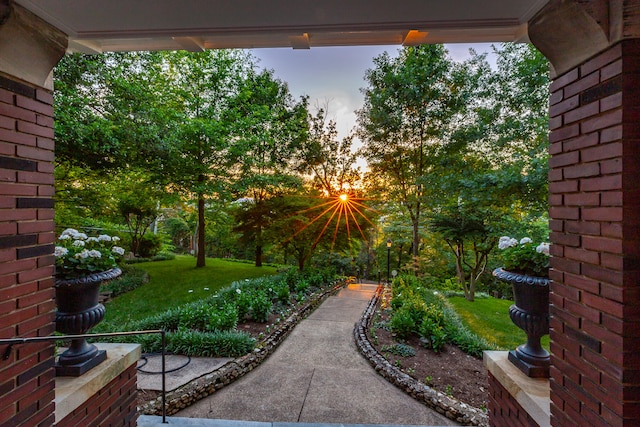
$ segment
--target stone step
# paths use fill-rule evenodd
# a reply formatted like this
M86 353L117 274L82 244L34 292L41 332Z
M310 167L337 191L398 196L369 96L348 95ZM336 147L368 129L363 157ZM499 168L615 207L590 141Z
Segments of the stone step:
M266 422L250 421L232 420L210 419L185 418L183 417L166 417L166 423L162 424L162 417L156 416L141 415L138 419L137 427L162 427L166 426L183 427L339 427L417 427L415 426L389 425L357 424L340 424L318 423L301 423L279 422Z

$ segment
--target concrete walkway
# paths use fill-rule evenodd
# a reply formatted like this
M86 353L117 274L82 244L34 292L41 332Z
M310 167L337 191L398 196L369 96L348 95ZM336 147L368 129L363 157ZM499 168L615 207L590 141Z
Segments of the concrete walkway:
M237 381L178 413L175 417L254 421L273 423L325 423L350 424L423 425L449 426L457 424L414 400L379 376L360 354L354 344L352 331L374 293L376 285L366 285L354 284L342 290L335 296L330 297L306 319L299 324L290 335L269 358L253 371Z

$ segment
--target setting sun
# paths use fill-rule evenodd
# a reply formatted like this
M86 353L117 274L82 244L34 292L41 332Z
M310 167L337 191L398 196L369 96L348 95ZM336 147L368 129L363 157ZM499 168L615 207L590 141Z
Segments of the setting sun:
M347 202L348 198L348 195L346 194L341 194L339 197L339 199L343 202Z

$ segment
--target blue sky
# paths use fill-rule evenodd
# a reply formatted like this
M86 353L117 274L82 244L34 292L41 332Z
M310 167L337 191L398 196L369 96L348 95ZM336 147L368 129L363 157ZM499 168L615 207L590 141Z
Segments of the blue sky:
M324 106L329 100L329 117L336 120L340 137L344 137L356 123L355 111L363 106L363 96L359 89L365 87L364 75L366 70L373 67L372 59L387 50L392 56L398 52L400 46L360 46L356 47L329 47L323 48L315 47L308 50L294 50L290 48L268 49L253 49L253 53L259 60L259 65L263 68L274 69L276 77L288 83L290 91L294 96L309 95L312 113L316 105ZM469 57L469 49L473 47L478 53L491 52L491 44L449 44L445 46L454 60L463 60Z

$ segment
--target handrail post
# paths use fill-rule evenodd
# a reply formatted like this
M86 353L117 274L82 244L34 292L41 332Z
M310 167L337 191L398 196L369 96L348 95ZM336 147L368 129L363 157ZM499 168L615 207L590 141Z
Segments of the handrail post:
M166 344L166 334L164 330L161 331L162 351L162 423L166 425L166 370L165 364Z

